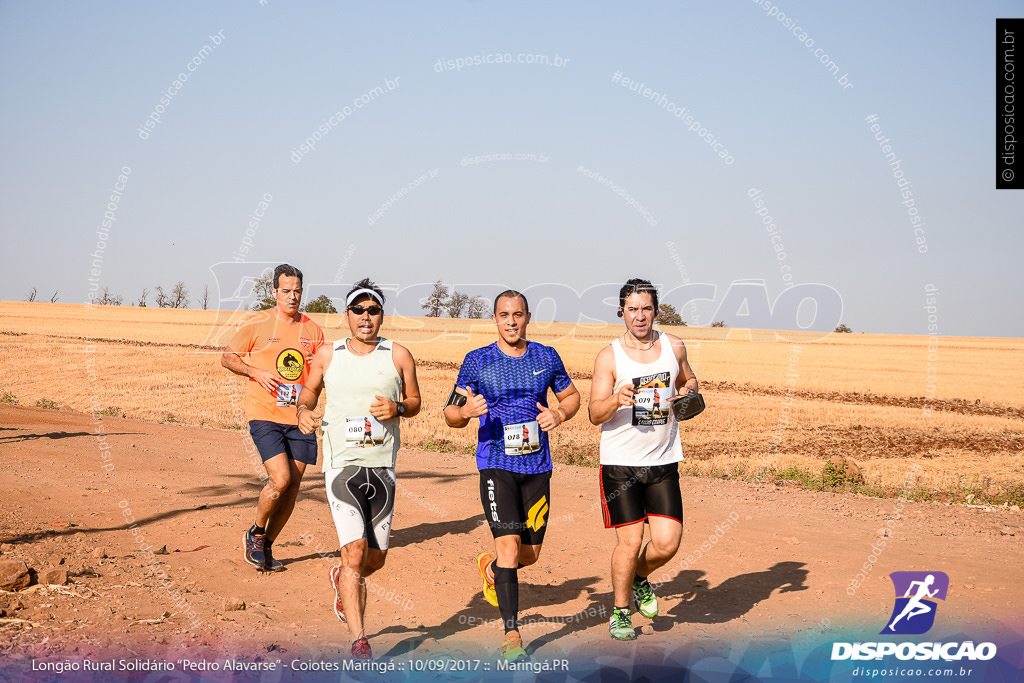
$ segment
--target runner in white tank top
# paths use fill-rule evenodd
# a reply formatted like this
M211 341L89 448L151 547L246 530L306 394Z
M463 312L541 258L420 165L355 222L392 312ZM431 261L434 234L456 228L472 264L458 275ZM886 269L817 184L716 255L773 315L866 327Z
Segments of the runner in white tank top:
M682 531L682 507L677 464L683 457L677 421L670 406L673 395L697 390L697 380L687 361L684 343L678 337L654 331L653 326L658 309L658 290L647 280L631 279L620 290L618 314L626 324L626 333L599 353L595 362L589 407L591 423L602 427L600 452L602 509L606 528L616 528L617 542L612 557L613 610L609 628L613 639L628 640L636 637L631 621L630 593L642 615L652 618L658 614L657 600L647 577L670 560L678 549ZM645 520L650 525L650 541L641 550Z
M679 363L672 343L661 333L654 331L655 347L660 347L660 354L650 362L640 362L630 357L620 337L611 343L614 358L615 392L630 384L635 387L634 404L617 408L610 420L601 424L600 465L638 466L672 464L684 459L678 431L678 423L672 412L670 399L675 393L676 381L679 374Z
M332 568L329 575L335 595L335 612L340 620L347 621L353 635L352 656L357 659L370 659L372 655L363 624L366 596L366 577L384 566L389 543L396 484L394 467L400 444L400 420L419 413L420 398L413 356L401 345L377 336L383 321L384 293L368 280L362 280L347 296L346 318L353 336L333 345L324 345L313 357L307 382L300 394L297 407L298 428L304 433L312 433L320 425L323 430L324 469L328 501L339 537L342 565ZM327 387L327 400L323 414L314 412L322 388Z

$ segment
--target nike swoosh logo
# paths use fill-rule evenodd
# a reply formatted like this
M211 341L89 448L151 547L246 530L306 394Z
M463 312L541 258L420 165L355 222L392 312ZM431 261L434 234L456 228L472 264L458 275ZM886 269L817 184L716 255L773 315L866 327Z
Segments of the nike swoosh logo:
M540 370L538 371L534 371L533 374L535 376L540 374L544 372L544 370Z

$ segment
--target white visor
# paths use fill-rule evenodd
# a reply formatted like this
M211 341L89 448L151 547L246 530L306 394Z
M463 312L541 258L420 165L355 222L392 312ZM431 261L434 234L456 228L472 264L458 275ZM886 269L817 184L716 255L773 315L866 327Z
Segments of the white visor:
M346 302L346 306L350 306L355 300L362 296L367 295L374 299L379 305L383 306L384 304L380 296L374 290L363 288L355 291L348 295Z

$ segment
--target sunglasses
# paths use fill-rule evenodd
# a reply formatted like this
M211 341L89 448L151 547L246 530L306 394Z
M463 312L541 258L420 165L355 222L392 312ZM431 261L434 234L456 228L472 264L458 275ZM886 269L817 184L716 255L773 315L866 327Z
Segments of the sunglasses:
M371 315L375 316L381 314L383 309L378 306L371 306L367 307L359 306L351 306L347 309L357 315L361 315L367 312Z

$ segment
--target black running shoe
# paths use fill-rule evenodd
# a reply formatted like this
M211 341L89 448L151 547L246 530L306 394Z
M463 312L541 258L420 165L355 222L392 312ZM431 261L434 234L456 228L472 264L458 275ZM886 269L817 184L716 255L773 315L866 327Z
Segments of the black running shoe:
M264 555L265 561L264 568L266 571L275 572L284 571L286 568L283 563L273 558L272 553L272 541L266 540L264 544Z

